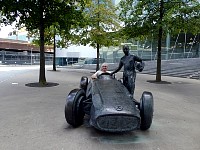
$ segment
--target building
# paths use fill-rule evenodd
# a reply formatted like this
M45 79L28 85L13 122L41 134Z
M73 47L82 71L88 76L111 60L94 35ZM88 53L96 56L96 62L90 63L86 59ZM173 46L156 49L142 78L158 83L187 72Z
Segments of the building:
M31 44L27 41L18 40L6 39L0 38L0 64L20 64L27 65L39 64L40 62L40 49L38 46ZM53 48L51 47L47 47L46 45L45 50L45 56L46 64L52 64L53 56Z
M96 58L97 54L96 53L96 49L95 49L92 47L88 45L84 46L80 45L82 46L71 45L73 46L71 46L67 48L56 48L56 64L62 66L68 65L70 64L77 63L80 59L91 58Z
M162 49L161 54L162 60L174 59L191 58L196 58L200 57L200 34L195 35L187 33L188 34L182 33L179 34L173 37L169 35L167 36L165 40L162 41ZM143 40L145 41L137 41L132 39L127 42L129 43L124 43L123 42L121 46L118 47L102 48L100 54L101 52L101 58L104 58L106 62L112 63L119 62L119 59L124 55L122 49L122 45L126 44L127 45L129 45L131 53L137 55L143 59L144 60L156 60L157 58L157 41Z

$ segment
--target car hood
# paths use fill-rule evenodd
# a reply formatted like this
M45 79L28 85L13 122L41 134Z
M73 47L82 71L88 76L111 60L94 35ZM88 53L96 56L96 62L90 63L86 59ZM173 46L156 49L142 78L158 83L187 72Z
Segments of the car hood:
M94 107L103 111L106 113L106 112L110 113L111 112L119 112L130 113L132 114L135 107L135 104L128 91L124 85L115 79L111 79L109 80L97 80L93 83L92 92L92 99Z
M115 79L112 79L108 80L97 80L93 82L92 93L92 97L93 105L91 109L91 119L90 123L97 128L101 130L114 132L123 131L129 131L138 128L139 123L140 121L140 117L139 110L136 106L134 101L133 100L130 96L128 91L124 85ZM117 125L113 130L113 124ZM124 124L123 126L121 125Z

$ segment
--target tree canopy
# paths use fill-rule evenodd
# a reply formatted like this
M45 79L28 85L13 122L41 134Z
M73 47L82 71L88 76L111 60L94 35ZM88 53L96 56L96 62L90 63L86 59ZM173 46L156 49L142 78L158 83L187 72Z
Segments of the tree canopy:
M112 33L113 31L113 33L117 31L121 28L119 19L117 13L117 9L113 3L112 4L112 0L94 0L92 1L87 1L89 2L85 5L85 9L83 11L84 20L85 24L84 24L83 28L78 28L73 32L77 34L78 43L85 45L89 43L92 46L96 48L96 44L98 43L102 46L108 46L113 45L113 41L112 41L114 37Z
M125 26L124 30L127 35L132 38L133 37L151 37L151 39L153 34L154 36L152 37L157 37L159 27L162 26L163 28L163 35L166 35L166 33L175 34L179 33L180 31L185 32L199 33L200 31L200 21L199 23L200 15L200 2L197 0L175 0L171 1L159 0L139 0L141 1L133 0L121 0L120 4L121 14L120 12L120 17L125 24ZM161 14L162 12L162 21L160 20Z
M141 1L135 0L120 0L120 7L121 11L120 16L121 20L126 24L122 32L130 38L143 38L156 39L158 40L157 61L157 66L156 81L161 82L161 42L162 38L166 36L168 33L172 34L176 34L180 32L191 32L195 34L200 33L200 2L197 0L175 0L171 1L159 0L139 0Z
M44 37L45 29L49 28L53 25L57 25L58 30L67 33L69 32L73 25L77 25L81 24L82 19L82 8L84 5L85 0L79 0L78 2L79 6L77 9L77 6L70 0L16 0L0 0L0 11L2 14L3 18L1 19L4 24L10 24L16 21L19 28L24 27L29 31L33 31L34 30L39 31L40 39L40 70L39 83L46 85L45 69L45 65L44 44L45 40Z
M84 21L85 23L83 27L77 28L73 31L74 35L74 42L78 44L85 45L89 44L91 46L95 48L97 48L97 65L96 70L100 69L99 68L99 49L103 46L107 47L115 45L118 45L120 42L120 37L118 36L118 32L121 27L120 24L119 18L117 13L117 9L113 3L112 0L91 0L85 5L85 9L83 11Z

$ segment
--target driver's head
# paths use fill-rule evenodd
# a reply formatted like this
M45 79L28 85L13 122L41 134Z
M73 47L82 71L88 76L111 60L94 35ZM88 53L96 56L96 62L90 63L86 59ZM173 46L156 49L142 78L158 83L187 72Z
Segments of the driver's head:
M101 70L102 72L106 72L108 69L108 64L107 63L103 63L101 66Z
M129 46L128 45L124 45L123 47L123 51L125 55L128 55L129 53Z

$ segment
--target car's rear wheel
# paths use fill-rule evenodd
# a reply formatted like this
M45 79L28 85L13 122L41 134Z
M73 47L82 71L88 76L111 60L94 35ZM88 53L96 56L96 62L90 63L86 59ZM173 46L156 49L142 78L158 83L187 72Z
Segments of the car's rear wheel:
M85 115L83 106L83 102L86 98L85 97L85 91L82 89L75 89L71 91L68 95L65 106L65 117L67 122L74 127L77 127L83 124L84 115Z
M149 129L152 123L153 116L154 106L153 100L153 96L151 92L145 92L147 91L143 92L142 96L140 100L140 109L141 123L140 128L141 130L145 130Z

